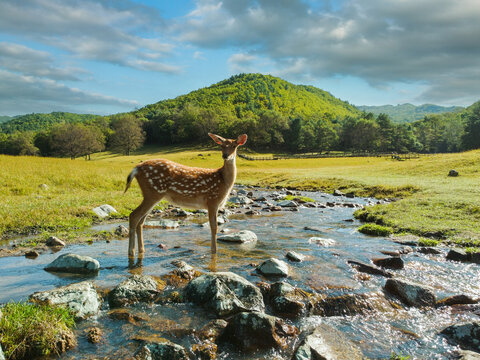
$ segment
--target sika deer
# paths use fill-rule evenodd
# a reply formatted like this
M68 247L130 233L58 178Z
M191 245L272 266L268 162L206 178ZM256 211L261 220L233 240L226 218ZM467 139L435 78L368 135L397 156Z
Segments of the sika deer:
M210 169L189 167L164 159L148 160L136 166L128 176L125 192L127 191L134 177L137 179L144 198L142 202L129 216L129 244L128 257L135 258L135 233L137 237L139 258L144 254L143 233L143 224L149 212L163 198L171 202L184 207L208 210L209 221L211 232L211 253L216 254L217 220L218 209L223 207L234 184L236 176L236 165L235 161L237 147L246 143L247 135L240 135L236 140L228 139L209 133L209 135L217 144L221 145L224 164L220 169Z

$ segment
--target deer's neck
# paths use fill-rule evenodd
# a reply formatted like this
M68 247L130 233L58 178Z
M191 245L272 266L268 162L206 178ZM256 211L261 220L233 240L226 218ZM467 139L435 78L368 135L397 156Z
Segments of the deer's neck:
M226 160L224 161L224 165L221 169L221 171L224 181L227 186L230 190L233 186L236 178L236 168L235 157L231 160Z

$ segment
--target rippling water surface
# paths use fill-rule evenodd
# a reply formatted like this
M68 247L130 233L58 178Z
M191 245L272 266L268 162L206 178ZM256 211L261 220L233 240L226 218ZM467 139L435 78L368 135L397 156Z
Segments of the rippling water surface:
M32 292L46 290L87 279L85 276L62 275L45 272L43 268L61 254L68 252L91 256L100 261L101 270L97 276L91 278L99 288L110 289L131 274L160 275L170 272L174 268L170 261L181 259L201 271L232 271L254 282L266 280L254 272L254 265L274 256L282 260L289 249L307 255L306 262L290 264L291 274L287 281L307 291L316 291L331 295L380 291L386 279L374 276L368 281L357 281L355 272L347 263L347 259L367 262L376 257L382 257L381 250L397 250L403 247L388 239L363 235L356 230L360 222L349 222L355 209L339 206L332 208L300 208L298 212L283 211L263 214L259 216L231 215L230 221L221 227L233 230L252 230L258 235L258 243L251 245L238 245L219 243L217 261L212 261L210 255L210 229L187 219L178 230L144 229L146 255L143 263L129 266L126 255L128 244L126 240L114 240L109 243L97 242L91 245L72 245L55 254L43 254L35 259L16 257L0 258L0 302L25 300ZM323 318L315 316L293 322L302 329L309 329L322 322L335 326L360 346L365 356L372 359L389 359L391 353L410 355L412 359L449 359L456 349L436 334L443 328L454 323L479 318L471 312L450 308L423 310L411 309L365 316ZM141 306L133 307L132 312L149 319L137 325L109 318L106 314L108 308L105 303L99 315L78 324L79 346L66 354L62 358L88 358L92 357L127 358L134 353L139 344L132 339L137 336L161 336L188 347L193 341L191 330L202 326L213 317L198 307L187 304ZM476 297L480 295L480 266L475 264L463 264L444 260L447 249L442 249L442 255L425 255L414 252L403 256L406 268L395 272L397 276L433 286L439 298L457 294L464 294ZM104 341L99 345L88 344L82 332L93 325L105 329ZM325 193L301 193L320 202L336 201L366 204L366 199L338 199ZM312 235L336 240L335 246L323 247L307 242ZM219 358L230 359L251 359L253 355L242 355L230 349L222 349ZM270 353L256 354L257 358L288 357L290 353ZM159 242L168 246L167 252L157 248ZM306 226L318 228L320 232L304 230ZM256 195L269 193L257 190ZM208 221L204 218L195 222Z

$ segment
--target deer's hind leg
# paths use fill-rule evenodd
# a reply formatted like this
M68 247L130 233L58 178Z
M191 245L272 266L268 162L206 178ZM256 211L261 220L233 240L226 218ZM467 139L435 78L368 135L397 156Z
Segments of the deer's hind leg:
M133 210L129 217L129 242L128 257L135 257L135 235L137 235L138 245L138 249L139 255L144 253L143 234L143 225L146 218L148 214L155 205L155 204L159 202L163 196L154 199L150 198L144 198L141 204L137 208Z

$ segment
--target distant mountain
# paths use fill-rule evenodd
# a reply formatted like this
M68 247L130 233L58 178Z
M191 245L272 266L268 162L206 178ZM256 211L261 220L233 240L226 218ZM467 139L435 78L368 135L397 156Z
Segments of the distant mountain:
M357 106L357 108L368 113L371 112L376 115L383 113L389 115L393 122L399 123L412 122L423 119L425 115L452 112L463 111L465 108L456 106L446 107L430 104L425 104L418 106L407 103L405 104L376 106Z
M49 114L35 113L12 117L4 122L0 123L0 131L4 133L12 133L18 131L38 131L47 129L58 123L68 123L83 122L97 117L97 115L85 114L78 114L63 112L53 112Z
M328 114L331 118L342 117L349 115L356 115L360 113L358 109L350 104L335 97L329 93L316 87L303 85L296 85L274 76L258 74L239 74L205 88L200 89L178 97L174 99L165 100L146 106L134 113L150 118L155 112L164 110L177 111L182 109L187 103L205 109L220 109L224 112L228 112L239 118L245 118L250 113L257 114L266 110L271 110L286 116L293 116L297 115L307 117L315 114L320 115Z

